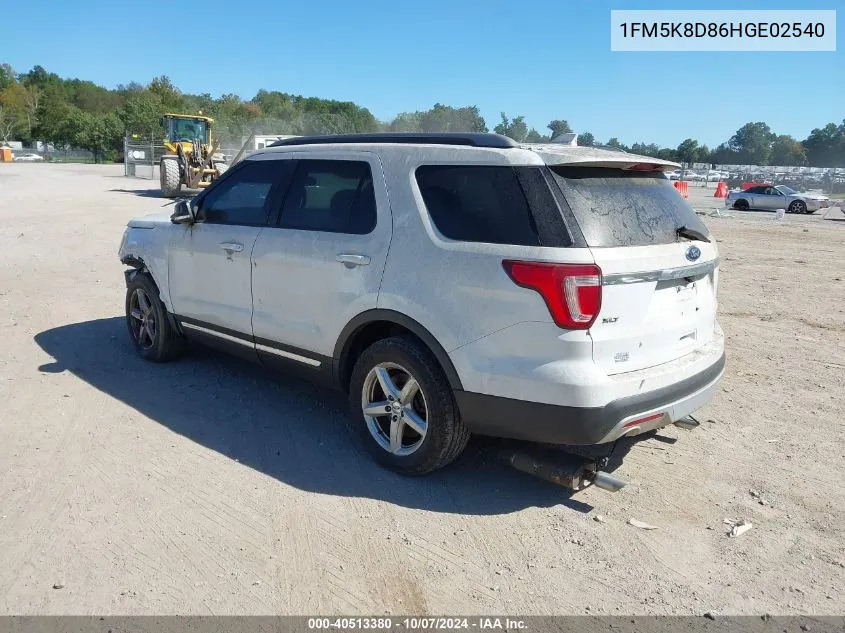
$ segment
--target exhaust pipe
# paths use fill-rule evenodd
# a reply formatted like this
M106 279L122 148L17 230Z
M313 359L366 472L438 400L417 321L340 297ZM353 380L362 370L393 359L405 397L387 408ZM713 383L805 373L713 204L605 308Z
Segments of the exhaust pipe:
M586 460L573 455L558 453L541 457L533 456L523 452L514 452L507 455L507 462L515 469L528 474L575 491L581 490L592 484L604 490L615 492L624 487L626 482L613 476L606 472L595 470L599 465L594 461Z
M687 416L674 422L675 425L682 429L690 431L695 429L700 426L700 422L692 416Z
M616 492L620 490L628 483L604 471L596 471L590 478L592 483L599 488L611 492Z

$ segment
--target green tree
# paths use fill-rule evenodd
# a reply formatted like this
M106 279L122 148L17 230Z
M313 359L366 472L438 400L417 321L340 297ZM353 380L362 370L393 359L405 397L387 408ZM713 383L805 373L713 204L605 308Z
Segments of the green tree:
M568 133L572 133L573 131L569 123L565 120L552 120L547 126L551 131L550 138L553 139L558 136L562 134Z
M647 144L643 142L636 142L629 148L632 153L653 157L657 157L660 150L659 146L656 144Z
M802 145L790 135L779 135L774 140L771 147L771 153L769 157L769 164L777 166L786 166L803 165L806 161L806 153Z
M158 95L148 91L139 91L129 97L121 108L117 111L117 115L122 122L124 129L129 133L146 135L152 133L158 135L164 133L159 120L164 112L164 107Z
M469 106L456 108L437 103L430 110L419 113L420 131L425 132L487 132L487 126L477 106Z
M768 125L763 122L745 123L728 141L728 146L737 154L737 158L743 163L749 164L764 165L768 164L772 143L775 138Z
M621 143L617 137L611 137L604 146L623 151L628 151L628 147Z
M388 131L395 132L421 132L421 113L417 112L405 112L397 115L387 126Z
M9 85L16 82L16 75L12 67L8 63L0 64L0 92L4 89Z
M12 82L0 91L0 140L7 144L19 132L24 129L25 121L25 106L22 93L25 92L24 88L16 82Z
M549 139L541 134L535 129L531 128L526 137L524 141L531 143L538 143L549 140Z
M186 107L185 99L182 94L165 74L153 79L149 85L148 90L159 98L165 110L166 111L178 113L183 112Z
M577 144L583 146L591 146L595 145L595 139L593 134L589 132L585 132L578 135Z
M697 161L699 147L698 143L695 139L687 138L679 144L676 150L676 154L679 160L685 163L690 164Z
M822 128L814 128L808 137L802 144L806 150L807 160L810 166L831 167L840 167L845 166L845 119L839 127L834 123L829 123Z
M511 120L507 116L503 111L501 114L501 122L493 129L497 133L509 137L518 142L524 142L529 132L527 125L524 120L524 116L520 115Z

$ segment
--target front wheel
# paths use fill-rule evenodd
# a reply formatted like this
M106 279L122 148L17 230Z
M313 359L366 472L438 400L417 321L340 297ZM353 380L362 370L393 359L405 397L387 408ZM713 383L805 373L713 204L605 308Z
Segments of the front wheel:
M742 211L746 211L750 208L748 202L744 199L739 199L734 202L733 207L734 209Z
M800 200L795 200L789 205L788 210L790 213L803 214L807 213L807 204Z
M133 279L128 282L126 297L126 321L130 336L136 350L141 357L152 362L163 362L176 357L184 351L185 343L184 339L174 328L169 319L166 308L160 299L158 289L150 277L142 273L136 273Z
M397 472L414 475L424 474L438 469L453 461L464 449L469 439L469 431L461 419L448 381L433 355L417 341L402 337L392 337L376 342L362 353L355 364L350 383L350 406L365 444L377 461Z
M178 160L175 158L163 158L160 163L160 185L162 193L166 197L173 197L178 196L181 188L181 179Z

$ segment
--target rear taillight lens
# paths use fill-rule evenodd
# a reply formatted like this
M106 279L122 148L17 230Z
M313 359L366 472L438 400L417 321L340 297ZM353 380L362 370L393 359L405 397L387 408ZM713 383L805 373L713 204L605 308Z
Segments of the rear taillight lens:
M516 284L536 291L543 297L554 321L559 327L569 329L587 329L592 325L601 308L602 284L601 271L598 266L590 264L564 264L540 262L505 260L503 264L504 270Z

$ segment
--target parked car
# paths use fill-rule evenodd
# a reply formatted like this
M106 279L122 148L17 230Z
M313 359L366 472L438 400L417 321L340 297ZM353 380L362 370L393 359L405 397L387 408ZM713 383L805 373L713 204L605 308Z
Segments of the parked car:
M674 170L665 172L666 176L669 180L679 180L681 177L681 171L680 169L676 169Z
M40 155L35 153L25 153L25 154L14 155L14 162L40 162L45 159Z
M789 213L811 214L820 209L829 208L830 202L826 196L820 194L800 193L784 185L761 185L748 188L746 191L730 191L726 200L726 205L738 210L758 209L767 210L785 209Z
M446 465L460 454L472 433L561 445L604 445L671 424L690 424L687 416L710 399L724 370L724 338L716 319L717 247L702 222L661 173L676 164L620 152L562 145L530 148L494 134L371 134L288 139L249 155L191 201L178 201L174 212L130 220L118 252L126 270L126 321L133 346L144 360L165 361L183 352L187 341L201 342L329 382L348 393L353 418L368 447L380 462L403 473L425 473Z

